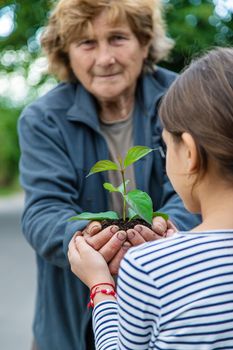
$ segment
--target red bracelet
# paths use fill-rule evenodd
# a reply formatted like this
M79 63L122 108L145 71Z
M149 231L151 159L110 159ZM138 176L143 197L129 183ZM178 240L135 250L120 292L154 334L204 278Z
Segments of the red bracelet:
M96 287L97 287L94 291L95 292L91 292L90 297L90 302L88 304L88 308L93 307L94 307L94 297L95 297L97 293L103 293L101 294L111 295L116 298L116 293L114 288L112 284L111 287L113 287L112 291L111 289L101 289L99 291L97 285L93 287L92 288L91 290ZM110 285L106 283L105 285ZM99 284L102 285L102 284L103 283Z
M109 283L106 283L102 282L104 283L99 283L95 285L90 289L90 293L92 293L93 289L99 286L104 285L110 286L114 289L112 290L115 290L115 286L113 284Z

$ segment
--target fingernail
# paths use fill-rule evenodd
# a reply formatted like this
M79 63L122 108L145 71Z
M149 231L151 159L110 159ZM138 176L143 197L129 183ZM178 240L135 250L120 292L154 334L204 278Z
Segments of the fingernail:
M156 232L158 232L162 234L163 232L164 234L165 229L163 225L157 222L154 226L153 224L153 230Z
M133 246L128 242L127 241L123 243L122 248L125 252L126 251Z
M97 230L98 229L99 231L99 227L100 226L96 225L92 227L90 231L90 235L91 234Z
M117 238L122 241L126 239L126 232L122 231L119 231L117 234Z
M135 234L133 230L127 230L127 235L128 239L133 239L135 236Z
M119 227L114 225L114 226L111 227L110 230L113 234L116 233L119 229Z
M142 226L138 225L136 225L134 229L138 232L141 233L142 229L143 230Z

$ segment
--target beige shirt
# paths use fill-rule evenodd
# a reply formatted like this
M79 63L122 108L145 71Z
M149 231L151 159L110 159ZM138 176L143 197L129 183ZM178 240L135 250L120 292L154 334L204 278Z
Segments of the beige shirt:
M109 123L101 121L100 126L103 135L108 145L110 159L118 164L117 156L120 155L123 159L126 154L128 149L133 146L133 123L132 112L127 119L119 121ZM121 194L115 192L113 193L109 193L109 201L110 205L109 210L115 210L122 218L123 204L123 198ZM135 180L134 169L133 164L126 169L125 179L130 179L130 182L127 187L127 191L135 188ZM122 178L120 172L114 171L108 171L109 182L116 187L122 183Z

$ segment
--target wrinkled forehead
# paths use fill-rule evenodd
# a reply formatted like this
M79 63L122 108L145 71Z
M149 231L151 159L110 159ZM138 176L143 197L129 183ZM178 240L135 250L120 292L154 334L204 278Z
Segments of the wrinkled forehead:
M116 28L122 26L131 26L128 20L126 11L122 7L116 6L114 7L110 7L104 8L99 10L94 13L84 16L80 16L74 17L69 21L67 17L66 21L67 25L63 32L61 36L64 38L66 45L68 45L72 42L87 36L89 37L93 36L93 23L98 17L102 16L107 25L108 25L112 28Z

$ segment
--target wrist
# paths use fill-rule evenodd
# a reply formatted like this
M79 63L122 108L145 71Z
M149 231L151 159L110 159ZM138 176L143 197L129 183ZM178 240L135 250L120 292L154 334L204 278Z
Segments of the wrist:
M93 301L93 307L95 307L98 303L106 301L116 301L116 296L112 295L110 295L102 293L97 293L94 298Z
M90 290L90 301L88 304L88 308L93 307L97 304L102 301L109 300L114 300L116 299L115 282L114 284L105 282L101 283L99 283L94 285Z
M96 288L100 289L98 288L103 289L108 289L110 288L115 289L115 282L113 280L109 282L102 282L91 285L93 286L88 289L90 289L90 293L92 293Z

